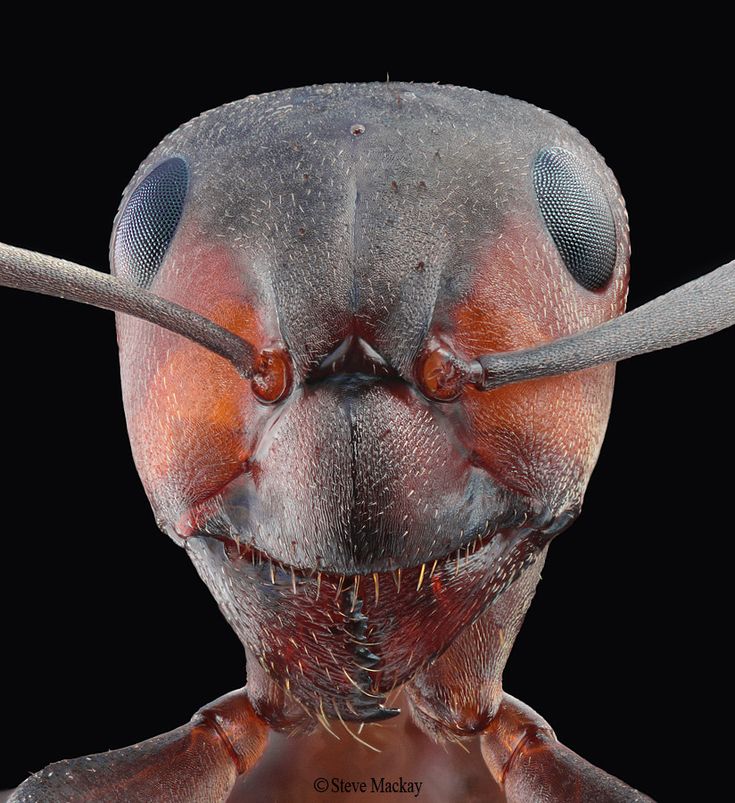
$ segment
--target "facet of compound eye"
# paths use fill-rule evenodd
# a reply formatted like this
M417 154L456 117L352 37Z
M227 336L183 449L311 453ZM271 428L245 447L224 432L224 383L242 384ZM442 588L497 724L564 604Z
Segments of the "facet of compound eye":
M588 290L598 290L604 287L611 278L616 262L616 238L615 225L609 203L593 174L572 153L560 148L544 148L538 154L533 165L533 183L542 217L567 268L576 281Z
M114 256L116 271L119 276L144 288L150 287L176 231L182 212L189 182L188 169L183 159L175 156L158 165L141 183L132 194L119 223L115 239Z

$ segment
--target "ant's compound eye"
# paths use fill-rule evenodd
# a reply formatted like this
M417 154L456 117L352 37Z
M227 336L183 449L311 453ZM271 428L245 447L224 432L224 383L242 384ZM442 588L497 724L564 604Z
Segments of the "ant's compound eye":
M173 238L181 216L189 182L188 167L182 158L173 157L160 164L142 181L132 194L120 219L114 242L114 261L117 274L143 288L150 286Z
M533 167L533 183L543 220L567 268L576 281L588 290L601 290L610 281L616 262L616 238L615 225L609 204L596 176L571 153L561 148L545 148L537 154Z
M447 402L452 401L459 397L469 378L467 364L460 360L444 345L434 338L419 358L416 368L416 376L419 387L425 396L436 401Z
M284 398L290 393L292 382L291 364L287 352L282 349L264 349L258 355L255 362L253 376L251 382L253 393L260 402L267 404L272 404Z

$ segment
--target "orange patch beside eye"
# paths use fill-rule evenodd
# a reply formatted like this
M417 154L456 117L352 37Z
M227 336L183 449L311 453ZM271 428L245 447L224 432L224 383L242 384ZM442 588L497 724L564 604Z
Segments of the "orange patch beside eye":
M249 456L248 434L253 417L259 415L250 386L226 360L196 344L152 325L127 319L120 323L121 358L131 441L141 477L156 510L164 509L169 520L177 520L183 507L193 505L214 494L241 472ZM256 345L267 342L261 314L245 296L242 266L226 248L188 242L184 232L159 274L154 292L196 311Z
M484 392L468 388L460 400L470 420L471 439L477 461L510 487L544 501L572 499L581 495L599 451L609 410L614 372L612 365L573 374L519 383ZM595 325L624 311L625 279L614 280L604 293L592 293L576 286L538 221L531 216L527 219L512 219L501 234L481 255L471 291L455 311L453 341L459 353L468 360L482 354L527 348Z

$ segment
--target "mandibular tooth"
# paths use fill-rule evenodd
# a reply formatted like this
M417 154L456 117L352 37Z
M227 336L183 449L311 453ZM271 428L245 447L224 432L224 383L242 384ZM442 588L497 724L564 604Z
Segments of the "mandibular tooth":
M358 659L363 667L372 667L380 661L380 658L368 648L363 646L358 646L355 651Z
M345 577L344 575L340 575L340 576L336 593L335 598L337 600L339 600L339 598L342 592L344 583Z
M269 560L270 570L271 583L275 585L275 568L271 560L270 562Z
M393 577L396 587L398 593L400 593L401 579L401 569L399 568L393 573Z
M438 563L438 560L434 560L432 568L429 576L430 578L433 577L435 571Z
M291 567L291 580L292 590L295 595L296 593L296 582L295 573L293 567Z
M316 598L318 601L320 594L321 583L321 579L322 577L321 572L317 572L317 585Z
M426 567L426 563L422 563L417 586L417 592L421 589L423 582Z

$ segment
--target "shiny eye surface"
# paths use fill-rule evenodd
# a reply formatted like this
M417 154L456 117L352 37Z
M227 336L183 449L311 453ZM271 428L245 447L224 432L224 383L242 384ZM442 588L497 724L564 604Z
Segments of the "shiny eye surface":
M573 154L561 148L544 148L537 154L533 167L533 183L543 220L569 272L580 285L589 290L600 290L609 282L615 266L617 249L615 225L609 203L596 178Z
M114 262L119 276L144 288L149 288L176 231L182 212L189 182L188 167L182 158L174 157L158 165L140 184L131 195L118 226L114 248Z

